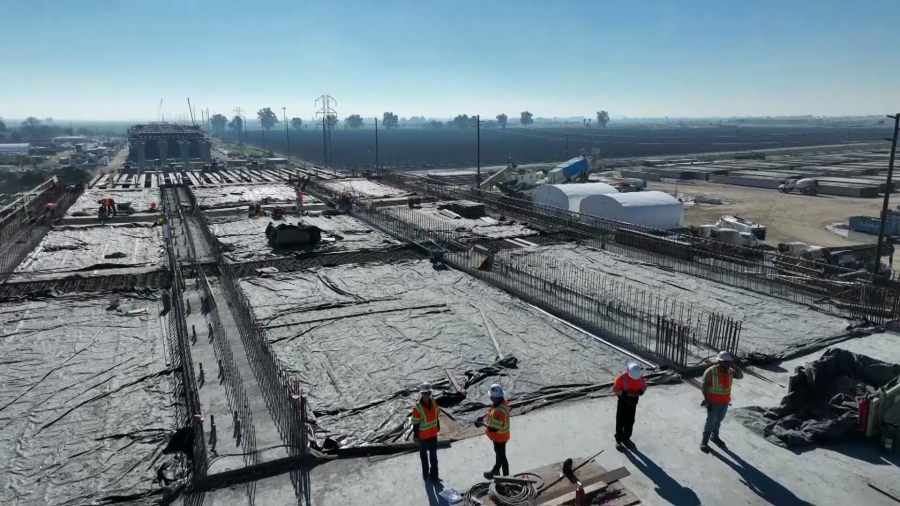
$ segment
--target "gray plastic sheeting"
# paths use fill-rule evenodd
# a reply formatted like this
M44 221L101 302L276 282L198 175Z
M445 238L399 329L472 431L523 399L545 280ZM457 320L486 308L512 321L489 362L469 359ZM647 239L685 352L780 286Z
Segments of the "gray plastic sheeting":
M170 380L156 296L124 296L118 309L106 310L110 303L108 295L77 293L62 296L6 301L0 304L0 332L0 499L0 505L38 505L89 504L116 496L133 496L149 493L156 469L170 458L160 454L172 429L173 412L170 406Z
M280 183L273 184L243 185L233 185L210 187L192 187L191 190L196 198L197 204L202 209L226 207L244 207L257 202L262 204L275 203L296 204L297 198L296 189L288 184ZM318 203L319 201L308 195L304 195L304 205Z
M552 260L597 272L613 281L621 282L636 288L708 311L735 318L743 322L740 344L740 353L762 362L772 359L783 359L805 350L817 343L829 343L854 336L847 334L849 321L821 312L810 307L666 269L605 251L577 245L560 245L541 248L536 252ZM521 259L533 254L533 250L517 250L503 255L516 255ZM549 269L546 275L553 275Z
M148 223L135 223L122 225L90 226L81 227L73 226L56 227L47 234L39 245L15 271L21 273L52 273L90 270L94 269L136 267L155 269L165 266L165 251L160 228Z
M401 439L417 385L424 381L433 382L441 406L459 421L471 422L487 408L489 386L496 381L503 385L516 414L539 406L596 392L608 393L609 386L599 387L624 369L629 358L560 323L524 303L480 281L454 270L437 270L425 260L392 264L354 265L244 279L240 282L282 365L310 389L310 406L317 419L317 439L331 438L341 446L392 442ZM469 383L466 398L453 398L445 369L452 371L461 384ZM498 350L505 360L498 365Z
M250 219L244 214L237 214L226 217L214 217L209 219L213 232L226 251L226 256L230 261L241 262L266 259L295 254L305 251L320 253L377 250L403 246L398 242L352 217L345 215L288 216L285 221L273 221L269 218ZM323 241L311 249L285 249L273 248L265 235L265 229L270 222L277 226L280 223L296 224L301 220L307 226L316 226L323 231Z

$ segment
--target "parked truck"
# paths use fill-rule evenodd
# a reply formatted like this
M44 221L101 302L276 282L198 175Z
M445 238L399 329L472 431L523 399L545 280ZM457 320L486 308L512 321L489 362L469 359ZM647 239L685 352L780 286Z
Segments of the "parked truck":
M805 178L801 179L786 179L778 186L778 191L782 193L791 193L795 191L803 194L812 196L817 194L821 187L821 186L818 180L813 178Z

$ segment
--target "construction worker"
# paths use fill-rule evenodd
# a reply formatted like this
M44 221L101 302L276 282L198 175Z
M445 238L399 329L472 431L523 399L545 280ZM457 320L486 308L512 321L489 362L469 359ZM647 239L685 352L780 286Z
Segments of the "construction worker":
M99 200L101 208L105 209L107 216L116 216L116 207L113 197L105 196Z
M731 388L733 380L743 378L743 372L735 366L729 352L723 351L716 356L715 365L710 367L704 372L702 380L702 390L704 397L701 405L707 408L707 415L700 448L704 453L709 451L708 442L711 441L724 448L726 444L719 437L720 425L726 414L731 397Z
M492 441L495 455L495 465L490 471L483 473L484 477L489 480L502 472L502 476L509 476L509 465L506 455L506 445L510 438L509 405L505 398L502 387L498 383L490 386L490 394L492 405L487 414L476 419L475 426L485 426L485 434Z
M643 395L646 390L646 385L640 365L633 362L628 364L627 369L614 380L613 391L618 397L615 434L616 448L621 451L624 445L633 446L631 438L639 396Z
M420 456L422 465L422 475L424 480L430 479L435 482L440 481L438 469L437 450L437 437L440 427L437 404L431 396L432 388L430 383L425 382L420 385L420 398L414 405L412 409L411 420L413 431L414 440L419 443Z

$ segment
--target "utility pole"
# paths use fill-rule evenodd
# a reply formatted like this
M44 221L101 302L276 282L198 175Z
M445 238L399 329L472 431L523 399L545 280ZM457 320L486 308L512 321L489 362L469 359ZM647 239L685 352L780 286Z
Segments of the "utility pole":
M900 112L892 116L886 116L894 120L894 127L892 139L886 139L892 142L890 154L886 186L881 215L878 240L876 248L875 271L872 278L877 278L879 274L881 265L881 256L885 225L887 214L891 189L898 134L898 130L900 130Z
M379 152L378 129L378 120L376 116L375 121L375 146L376 150L375 157L375 164L376 172L379 168Z
M321 107L315 114L322 117L324 165L326 169L331 165L331 125L329 119L330 115L336 117L337 113L331 106L331 104L337 105L337 101L327 94L316 99L315 104L318 106L321 101Z
M477 163L476 184L476 188L480 188L481 184L480 159L480 126L481 124L480 115L476 115L477 142Z
M287 152L288 158L290 161L290 152L289 131L289 127L286 115L286 107L283 107L283 119L285 126L286 138Z

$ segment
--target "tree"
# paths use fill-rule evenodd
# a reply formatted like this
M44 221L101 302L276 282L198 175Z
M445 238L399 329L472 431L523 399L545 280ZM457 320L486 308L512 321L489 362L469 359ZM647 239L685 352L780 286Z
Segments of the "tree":
M501 127L505 129L507 125L508 118L506 114L502 113L496 116L496 118L498 123Z
M327 121L328 127L333 129L337 124L338 123L338 119L336 115L328 115L327 117Z
M458 115L454 118L452 122L456 127L461 129L466 128L469 124L470 119L468 115L462 114L463 115Z
M27 130L32 133L36 132L36 131L42 122L38 119L34 117L29 117L22 121L21 126Z
M10 140L14 143L20 142L22 140L20 132L18 130L14 130L10 135Z
M359 114L355 114L346 118L345 121L349 127L353 129L357 129L364 126L363 118Z
M231 122L227 125L236 133L238 133L242 130L243 126L243 121L241 117L236 115L232 118Z
M63 133L68 136L70 136L74 135L74 132L72 127L71 126L63 129Z
M1 116L0 119L0 132L6 132L7 130L7 128Z
M436 129L443 129L444 127L444 123L436 120L431 120L431 121L424 124L425 127Z
M53 118L52 117L48 117L43 121L48 124L53 124L54 122Z
M295 117L290 120L290 124L292 128L296 131L301 129L303 123L302 119L298 117Z
M268 107L261 109L257 112L257 116L264 131L270 130L276 124L280 122L277 115Z
M520 122L523 126L527 126L534 123L533 116L533 114L527 111L523 111L525 112L520 113Z
M90 135L90 130L85 127L81 127L77 129L77 134L83 136Z
M606 111L598 111L597 114L597 122L602 128L606 128L606 127L610 120L609 113Z
M583 118L583 126L586 127L587 127L587 119L585 118Z
M399 125L399 120L397 115L390 112L386 112L383 114L382 125L387 129L396 129Z
M220 132L226 128L228 121L226 116L217 113L210 118L210 124L214 132Z

